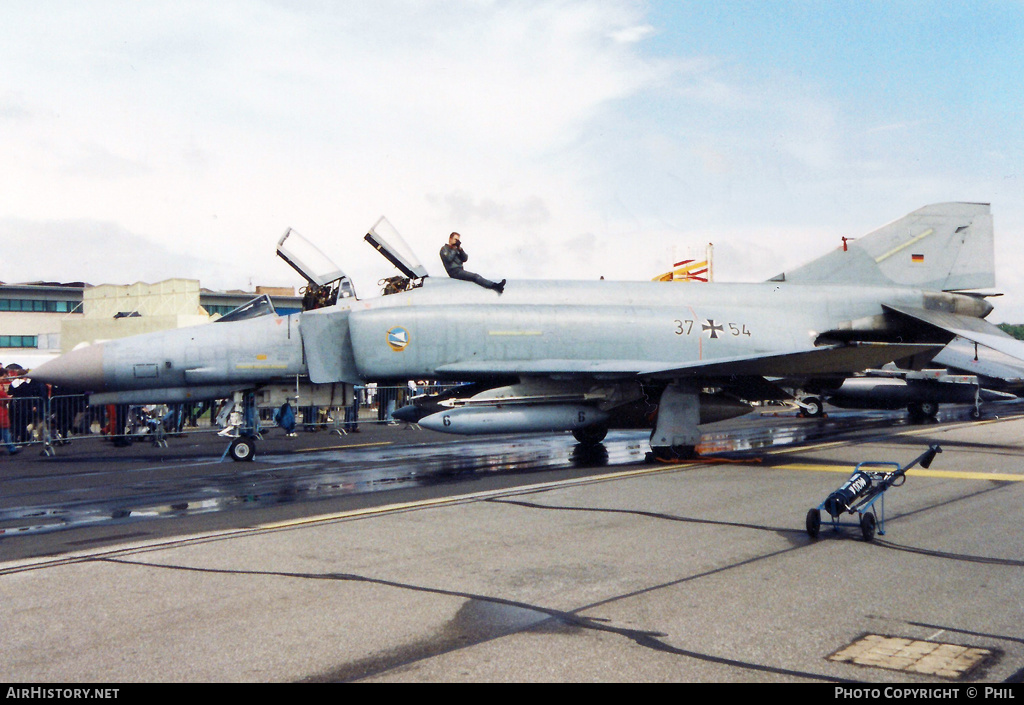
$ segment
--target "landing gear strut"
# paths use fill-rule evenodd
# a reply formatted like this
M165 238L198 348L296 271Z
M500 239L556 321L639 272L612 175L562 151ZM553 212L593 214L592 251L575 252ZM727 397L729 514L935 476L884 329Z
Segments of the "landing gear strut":
M254 391L235 392L233 403L241 406L242 412L242 419L238 428L239 432L239 437L233 440L224 454L230 456L235 462L250 461L254 459L256 451L256 441L259 436L257 424L256 396Z
M698 392L688 385L678 383L669 385L662 393L659 403L658 418L650 440L653 459L670 462L691 459L697 456L696 447L700 439L698 427L700 422L699 399Z
M824 416L824 407L821 398L812 396L804 398L800 403L801 413L804 416L812 418L818 418Z

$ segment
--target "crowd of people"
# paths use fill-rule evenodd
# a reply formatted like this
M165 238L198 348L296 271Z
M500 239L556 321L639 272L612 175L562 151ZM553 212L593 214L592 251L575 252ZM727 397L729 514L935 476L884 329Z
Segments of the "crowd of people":
M295 437L297 428L312 431L336 427L348 433L358 433L362 409L370 408L370 418L379 423L396 423L391 414L412 397L433 390L430 382L410 381L407 387L355 386L350 404L340 407L295 406L289 401L273 409L253 409L250 418L245 418L243 406L228 400L145 406L118 404L90 406L84 394L62 394L59 388L31 380L30 371L13 364L6 367L0 366L0 445L12 456L26 445L33 443L58 443L76 436L100 435L118 445L129 445L134 437L150 434L160 437L180 435L190 428L199 428L201 417L209 415L209 426L222 428L221 435L235 437L247 429L261 431L266 422L281 429L289 437Z
M47 385L32 380L18 363L5 366L0 365L0 440L10 455L16 454L20 450L19 445L28 442L34 429L38 428L44 420L45 412L43 401L48 395Z

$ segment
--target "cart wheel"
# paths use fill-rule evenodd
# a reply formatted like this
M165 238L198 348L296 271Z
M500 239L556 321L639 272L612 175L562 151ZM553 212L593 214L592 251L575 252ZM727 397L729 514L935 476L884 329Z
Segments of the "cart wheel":
M815 508L811 508L806 515L806 530L810 538L815 539L819 536L821 522L819 510Z
M876 521L874 515L870 512L862 515L860 521L860 526L864 540L868 542L872 541L875 535L876 529Z

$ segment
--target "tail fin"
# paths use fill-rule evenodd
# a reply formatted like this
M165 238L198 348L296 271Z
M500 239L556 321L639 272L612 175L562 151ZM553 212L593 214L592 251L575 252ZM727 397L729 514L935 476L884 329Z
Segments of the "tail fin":
M995 286L992 218L989 204L961 203L944 203L926 206L860 238L844 241L843 247L794 270L775 277L772 281L897 285L945 291L968 290Z

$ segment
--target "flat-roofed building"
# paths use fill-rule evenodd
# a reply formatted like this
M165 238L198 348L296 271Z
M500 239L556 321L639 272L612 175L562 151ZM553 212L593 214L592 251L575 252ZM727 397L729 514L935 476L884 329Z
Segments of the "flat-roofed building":
M280 314L286 315L300 311L302 299L290 288L257 287L257 292L232 291L219 292L201 288L198 280L172 279L152 284L110 285L93 286L81 282L67 283L43 282L16 284L0 284L0 363L7 365L14 363L28 369L77 346L147 332L210 322L261 294L268 294Z

